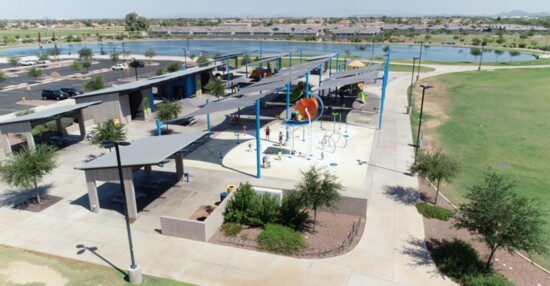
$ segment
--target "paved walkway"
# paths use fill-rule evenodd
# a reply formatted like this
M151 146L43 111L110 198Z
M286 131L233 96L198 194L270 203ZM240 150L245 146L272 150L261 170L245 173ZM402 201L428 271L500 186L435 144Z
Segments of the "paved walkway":
M390 74L383 129L375 132L365 177L361 179L364 183L363 195L369 199L365 231L359 244L350 252L342 256L326 259L298 259L164 236L154 230L161 228L158 215L145 213L132 225L135 245L136 259L145 273L203 285L456 285L438 272L425 249L422 219L415 209L418 184L416 179L405 174L413 159L411 129L408 115L404 114L406 103L406 90L410 81L410 74ZM46 178L46 183L52 183L52 193L65 199L40 213L15 211L7 207L0 208L0 243L100 264L107 264L91 252L77 255L76 245L81 244L90 247L97 247L97 255L123 269L129 265L126 234L122 216L115 211L105 210L98 214L91 213L88 209L83 174L73 169L87 154L96 155L103 151L83 143L64 150L59 160L60 166L53 175ZM192 168L190 172L196 175L188 187L200 189L215 189L235 180L257 182L254 178L244 174L219 170ZM292 182L267 176L260 181L262 185L278 185L282 187L292 187ZM145 127L130 131L131 138L145 136L150 131ZM379 87L370 87L370 92L379 94ZM195 178L216 178L216 180L199 180ZM3 194L4 203L9 196Z

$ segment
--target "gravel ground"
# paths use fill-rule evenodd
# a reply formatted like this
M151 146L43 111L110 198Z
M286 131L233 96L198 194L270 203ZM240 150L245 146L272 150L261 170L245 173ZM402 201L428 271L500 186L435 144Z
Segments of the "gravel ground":
M550 285L550 274L543 271L518 255L510 253L501 249L496 252L493 267L496 271L507 278L516 285L535 286ZM454 220L442 221L435 219L428 219L424 218L424 223L426 239L428 243L432 240L442 240L444 239L451 240L455 238L469 242L478 252L484 261L489 255L488 247L476 240L477 237L465 230L453 228ZM435 195L435 190L423 179L419 179L421 196L429 202L433 202ZM437 204L442 207L454 210L450 204L440 196Z
M317 222L314 231L311 227L302 232L308 244L308 248L304 251L307 255L302 254L294 255L297 257L322 258L340 255L348 252L353 249L360 239L364 229L365 222L365 218L361 217L357 233L351 242L342 249L319 255L319 251L324 252L337 247L341 245L344 240L346 240L352 229L354 223L359 222L360 217L351 215L340 214L329 212L317 212ZM227 245L248 249L256 250L256 246L255 241L261 230L257 228L243 228L237 237L246 239L246 242L238 243L227 243L229 242L219 229L209 242L218 244ZM309 218L313 218L312 212Z

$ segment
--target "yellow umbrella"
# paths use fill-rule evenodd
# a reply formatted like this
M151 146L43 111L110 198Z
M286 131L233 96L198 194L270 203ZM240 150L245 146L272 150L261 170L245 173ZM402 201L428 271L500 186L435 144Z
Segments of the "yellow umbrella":
M355 68L358 68L365 67L365 64L363 63L359 60L354 60L349 63L348 62L348 66Z

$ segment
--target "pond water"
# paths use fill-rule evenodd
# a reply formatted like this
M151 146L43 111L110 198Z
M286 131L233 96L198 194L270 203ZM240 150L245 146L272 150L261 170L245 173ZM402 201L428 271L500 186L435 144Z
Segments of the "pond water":
M197 56L202 52L206 52L210 55L230 53L234 52L259 50L261 46L263 54L271 54L291 51L296 52L302 48L303 54L316 54L337 53L346 54L346 50L350 55L366 57L383 56L385 44L371 44L363 43L364 51L359 50L360 44L345 44L313 42L309 43L298 42L231 40L192 40L188 41L182 40L164 40L159 41L133 41L124 43L124 50L136 54L143 54L150 49L154 50L157 55L184 55L184 48L189 47L190 53ZM441 46L428 46L424 45L421 59L446 62L473 62L475 57L470 54L470 48ZM101 45L97 42L87 42L85 43L61 44L57 46L62 54L75 53L83 47L90 47L95 54L100 54L102 49L104 53L122 52L122 42L105 42ZM390 45L392 59L411 59L415 57L419 57L420 45ZM42 49L38 46L28 46L16 48L0 50L0 54L7 55L26 56L39 54ZM483 62L508 61L512 58L508 52L498 55L492 50L485 50ZM514 61L535 59L531 54L521 54L513 58ZM54 48L54 45L43 45L42 52Z

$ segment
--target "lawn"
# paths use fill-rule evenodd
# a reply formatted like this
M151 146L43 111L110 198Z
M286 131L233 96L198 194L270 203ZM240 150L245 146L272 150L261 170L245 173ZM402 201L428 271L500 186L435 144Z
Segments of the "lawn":
M51 38L54 32L56 37L64 37L69 35L78 36L90 34L90 35L95 36L97 32L102 35L115 35L118 33L124 32L124 27L120 26L115 27L111 27L108 29L86 28L78 29L30 29L8 30L0 30L0 38L4 38L6 36L10 38L15 38L16 35L23 39L28 35L32 38L38 38L38 33L42 34L41 35L42 39Z
M550 204L550 184L548 172L550 168L550 134L547 126L550 121L550 101L547 97L550 93L550 69L523 69L519 70L508 70L469 72L444 75L427 81L434 86L426 97L426 101L441 101L441 97L446 97L447 103L443 109L449 119L442 119L441 112L431 115L427 104L424 110L428 116L426 123L433 119L442 120L442 124L434 130L428 130L430 124L423 125L423 129L427 134L435 132L435 146L443 149L446 153L459 159L463 165L463 171L450 187L445 187L443 191L452 201L460 203L469 187L481 181L483 172L489 168L502 172L517 181L516 191L527 198L536 198L546 209ZM547 217L546 231L550 234L550 216ZM550 267L550 259L546 258L542 262L546 267Z
M107 267L65 258L33 252L11 247L0 245L0 285L95 285L132 285L124 280L125 275L115 269ZM175 281L146 275L143 275L143 285L180 286L186 286L190 284Z

